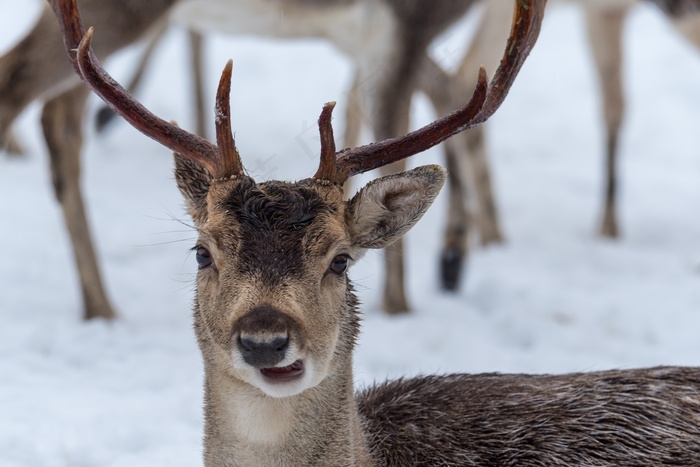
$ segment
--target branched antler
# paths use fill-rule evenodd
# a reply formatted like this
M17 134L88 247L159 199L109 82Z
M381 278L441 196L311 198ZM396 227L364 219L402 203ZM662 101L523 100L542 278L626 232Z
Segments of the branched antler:
M71 63L85 84L97 94L118 114L127 120L133 127L177 153L194 161L205 168L216 178L223 178L242 172L242 166L230 130L228 96L224 96L225 106L220 105L221 99L217 98L217 139L221 148L154 115L136 100L103 69L91 49L92 28L85 34L75 0L49 0L61 26L65 43ZM230 90L231 67L229 63L221 77L220 92ZM228 136L219 134L228 131Z
M470 101L465 107L407 135L364 146L336 152L331 123L331 114L335 103L326 104L319 120L322 147L320 166L313 178L342 184L347 178L397 161L426 150L455 134L485 122L501 105L538 36L547 0L516 0L513 25L504 55L492 81L488 85L485 69L480 68L476 89ZM216 98L216 114L217 146L153 115L108 75L98 62L91 49L92 29L84 34L75 0L49 0L59 20L71 62L83 81L114 110L138 130L181 155L190 159L204 167L216 178L225 178L242 173L243 167L231 132L229 100L232 64L228 62L222 74Z

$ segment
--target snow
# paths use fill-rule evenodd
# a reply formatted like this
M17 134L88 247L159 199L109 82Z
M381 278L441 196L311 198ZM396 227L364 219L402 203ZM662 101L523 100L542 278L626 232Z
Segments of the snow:
M628 114L622 136L620 215L624 238L615 242L595 236L602 194L602 129L596 82L585 40L582 15L576 7L551 8L538 43L506 102L490 124L488 139L495 183L507 244L473 251L460 294L441 294L437 284L437 263L446 205L444 193L408 237L408 286L413 314L391 318L381 313L381 253L371 251L351 272L364 306L364 326L356 356L356 379L359 386L390 377L438 372L561 372L669 364L700 365L700 132L696 131L700 107L700 62L696 53L651 6L635 8L625 33ZM103 137L88 129L83 172L84 190L109 293L122 316L116 323L80 322L81 304L67 236L51 188L46 151L40 135L37 106L33 106L18 120L18 131L30 154L25 160L0 157L0 242L5 248L0 277L0 466L201 466L203 369L191 326L190 310L195 262L189 251L195 239L173 179L170 153L121 123ZM216 77L229 57L234 59L233 124L244 163L258 179L300 179L314 173L319 144L315 122L325 101L337 100L335 127L343 128L344 97L352 76L349 64L327 44L313 41L285 42L214 37L207 51L208 95L213 102ZM141 100L157 114L192 128L183 31L173 29L151 68ZM0 0L0 50L8 49L33 21L41 3ZM435 56L448 67L462 51L472 22L466 21L435 45ZM108 63L118 79L128 78L137 52L128 49ZM417 98L413 112L415 126L434 118L424 98ZM439 150L415 157L411 165L440 162Z

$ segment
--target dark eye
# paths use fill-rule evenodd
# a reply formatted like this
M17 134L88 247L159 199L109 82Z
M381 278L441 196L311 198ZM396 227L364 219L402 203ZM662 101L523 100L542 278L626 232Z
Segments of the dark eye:
M196 249L196 260L198 264L199 269L202 269L212 265L213 262L211 256L210 251L203 247L199 246Z
M337 255L332 261L328 269L335 274L340 275L344 273L348 266L349 258L347 255Z

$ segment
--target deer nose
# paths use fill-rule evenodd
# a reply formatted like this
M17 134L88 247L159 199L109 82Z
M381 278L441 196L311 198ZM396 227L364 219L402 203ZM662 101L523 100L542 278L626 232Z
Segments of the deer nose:
M238 348L245 362L257 368L272 368L284 359L289 343L289 337L286 333L284 336L279 336L266 340L260 340L253 337L245 336L239 336L237 343Z

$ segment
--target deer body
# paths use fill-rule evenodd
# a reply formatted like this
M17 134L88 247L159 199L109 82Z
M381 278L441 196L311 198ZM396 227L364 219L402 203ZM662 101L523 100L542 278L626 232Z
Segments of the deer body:
M281 39L318 38L329 40L347 55L354 58L363 56L374 47L391 43L385 39L392 34L396 21L386 2L370 2L359 0L348 0L332 2L296 1L289 2L249 0L187 0L180 2L172 12L172 20L197 31L209 33L213 31L238 36L272 37ZM381 33L386 37L376 37Z
M418 378L387 383L359 395L359 406L364 418L377 465L488 465L511 466L576 465L598 466L609 465L695 465L700 455L700 395L700 368L659 367L645 370L623 370L549 376L485 374ZM424 425L423 420L436 420L434 424Z

